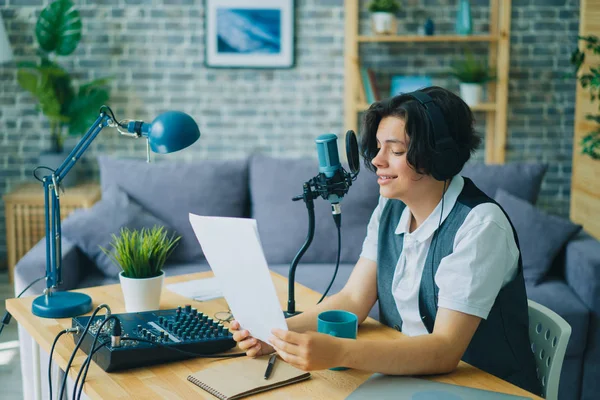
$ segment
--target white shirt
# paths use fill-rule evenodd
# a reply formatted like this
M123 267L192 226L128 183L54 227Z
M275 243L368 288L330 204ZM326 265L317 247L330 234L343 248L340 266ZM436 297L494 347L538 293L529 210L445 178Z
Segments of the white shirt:
M439 288L438 306L486 319L501 288L513 279L517 272L519 252L515 242L511 226L501 209L493 203L485 203L476 206L470 211L455 236L452 253L442 259L435 275L435 282ZM410 336L422 335L428 332L420 317L419 308L419 296L420 282L433 235L438 227L442 205L441 201L428 217L414 232L410 233L411 211L405 206L394 234L404 234L403 248L395 269L393 281L390 285L400 315L403 321L402 332ZM361 256L377 262L378 231L381 215L388 199L380 197L379 202L371 217L363 245ZM457 175L452 180L445 194L442 221L448 216L464 186L464 179Z

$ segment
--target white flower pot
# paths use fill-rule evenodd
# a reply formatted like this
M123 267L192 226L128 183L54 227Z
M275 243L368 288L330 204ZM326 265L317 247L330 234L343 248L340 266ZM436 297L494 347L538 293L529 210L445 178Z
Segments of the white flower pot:
M372 18L372 29L374 34L392 34L396 33L395 15L391 13L383 12L375 12L371 14Z
M483 85L479 84L471 83L460 83L460 95L463 100L466 104L470 106L474 106L480 103L482 99L483 89Z
M150 278L140 278L142 279L124 277L122 271L119 276L127 312L138 312L155 310L159 309L161 294L165 275L163 270L159 276Z

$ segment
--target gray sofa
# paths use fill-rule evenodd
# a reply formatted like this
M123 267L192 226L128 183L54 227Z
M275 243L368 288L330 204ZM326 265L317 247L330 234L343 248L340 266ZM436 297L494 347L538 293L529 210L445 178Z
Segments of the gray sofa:
M110 234L121 226L139 227L158 221L183 237L165 269L167 276L209 270L188 221L188 213L256 218L265 255L271 269L286 276L292 259L303 243L307 230L307 211L302 201L292 203L291 198L302 193L302 183L318 173L316 160L278 159L257 155L244 160L206 161L196 163L160 162L149 165L142 161L99 157L103 199L92 208L73 213L63 224L63 289L67 290L118 282L116 269L98 252L98 245L107 245ZM600 370L600 243L567 221L547 221L541 213L541 221L529 224L526 220L533 211L525 209L536 202L546 166L516 163L499 166L467 165L461 174L470 178L491 197L500 192L519 222L516 226L524 256L529 255L531 275L527 282L528 297L555 311L568 321L573 329L562 372L560 387L560 399L595 399L600 389L600 380L596 379ZM343 287L360 253L368 221L378 199L378 188L374 174L363 169L342 203L342 245L340 270L330 293L335 293ZM337 237L328 202L318 198L315 202L316 228L314 241L299 265L296 276L298 282L320 292L325 290L334 271ZM43 239L16 265L15 282L17 292L45 272L45 245ZM21 329L22 368L25 377L29 375L31 359L29 336ZM529 230L534 225L539 229L564 233L545 246L537 244L546 237ZM38 284L28 291L30 295L40 293L44 285ZM545 257L548 265L538 271L539 257ZM24 384L26 399L31 396L31 388ZM551 229L561 223L566 224L564 229ZM377 306L370 314L377 319ZM530 248L543 250L529 253Z

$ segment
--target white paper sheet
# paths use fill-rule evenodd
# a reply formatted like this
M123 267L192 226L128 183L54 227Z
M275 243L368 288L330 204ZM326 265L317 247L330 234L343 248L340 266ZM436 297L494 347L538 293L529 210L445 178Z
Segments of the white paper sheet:
M178 294L197 301L206 301L218 298L223 297L222 290L216 277L201 279L181 282L167 285L166 288Z
M235 319L255 337L266 343L271 335L271 329L276 328L287 330L287 325L277 297L260 241L255 220L242 218L208 217L189 214L190 222L199 241L205 256L209 264L220 284L225 298Z

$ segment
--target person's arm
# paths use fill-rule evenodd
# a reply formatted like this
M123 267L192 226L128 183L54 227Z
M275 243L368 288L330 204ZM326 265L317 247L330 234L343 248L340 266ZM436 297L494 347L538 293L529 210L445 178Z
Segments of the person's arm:
M375 261L361 257L355 266L345 286L340 292L325 299L319 304L287 320L288 330L300 333L317 330L317 315L324 311L334 309L343 309L355 313L360 324L367 318L369 312L377 299L376 273L377 265ZM243 329L237 321L232 321L230 328L233 333L233 339L237 342L240 349L246 352L248 356L255 356L269 353L273 351L271 346L251 336L248 330Z
M336 338L328 335L314 332L299 333L291 331L273 330L275 337L271 339L276 351L287 362L303 370L317 370L339 366L394 375L432 374L447 373L455 369L469 344L482 318L439 307L433 333L414 337L402 336L395 339L381 340L357 340Z

